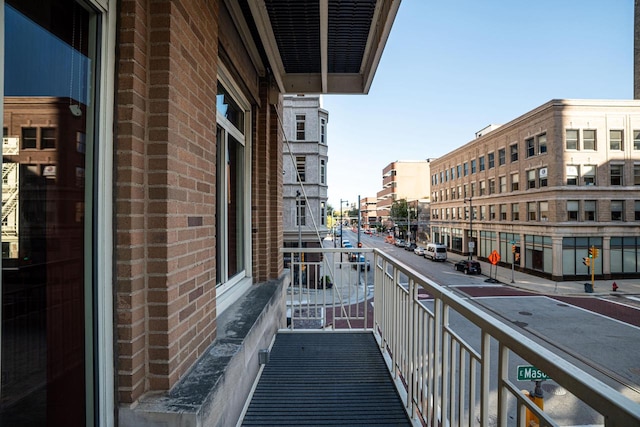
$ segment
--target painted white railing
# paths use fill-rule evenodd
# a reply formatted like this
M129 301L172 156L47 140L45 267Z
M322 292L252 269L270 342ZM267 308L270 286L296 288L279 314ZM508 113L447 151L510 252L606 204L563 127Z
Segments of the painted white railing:
M484 311L378 249L362 248L356 250L364 254L371 267L369 272L365 263L351 263L347 254L355 249L303 249L303 256L298 249L286 248L284 252L292 261L290 267L291 281L287 301L291 328L353 328L373 330L408 411L416 425L440 426L528 426L532 418L542 426L559 426L573 417L589 419L588 424L610 427L640 426L640 405ZM547 406L547 410L542 410L516 385L514 363L536 367L553 380L559 390L570 395L561 409ZM334 285L329 289L317 286L325 283L328 276ZM372 293L367 286L372 280L374 285ZM372 318L369 309L375 305Z

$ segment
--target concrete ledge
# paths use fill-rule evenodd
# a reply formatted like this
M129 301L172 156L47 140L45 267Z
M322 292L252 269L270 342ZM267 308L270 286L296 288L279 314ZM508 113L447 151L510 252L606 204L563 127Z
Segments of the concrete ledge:
M119 407L119 426L143 427L199 427L228 426L237 424L247 398L258 374L259 366L258 358L259 350L268 348L277 330L284 327L286 315L284 277L278 280L255 285L217 319L217 338L206 353L201 357L187 374L168 393L143 396L136 404Z

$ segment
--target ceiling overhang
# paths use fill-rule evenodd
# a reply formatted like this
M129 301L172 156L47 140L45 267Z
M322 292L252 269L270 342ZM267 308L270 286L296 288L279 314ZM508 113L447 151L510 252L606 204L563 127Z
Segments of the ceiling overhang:
M269 68L281 92L285 94L365 94L369 91L401 0L246 0L251 15L248 20L252 21Z

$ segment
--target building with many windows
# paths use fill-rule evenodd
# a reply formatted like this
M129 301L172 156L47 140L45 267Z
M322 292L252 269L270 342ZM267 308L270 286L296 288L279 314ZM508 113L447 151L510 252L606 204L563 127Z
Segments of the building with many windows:
M502 263L515 265L530 272L560 280L587 276L590 271L583 258L588 256L588 248L598 248L599 256L592 263L597 277L640 277L640 100L552 100L502 126L482 134L467 144L431 162L431 222L434 241L445 243L451 250L463 253L472 252L481 258L486 258L495 250L500 254Z
M326 223L328 146L327 135L328 112L321 108L321 96L307 96L285 96L283 100L283 126L285 135L283 150L283 222L285 247L297 247L299 238L303 247L321 247L321 241L329 230Z
M430 165L431 159L416 161L396 161L389 164L382 170L382 190L378 191L377 196L377 207L378 215L384 220L388 219L391 207L395 201L403 199L410 200L428 200L430 193L431 195L429 176L430 178Z

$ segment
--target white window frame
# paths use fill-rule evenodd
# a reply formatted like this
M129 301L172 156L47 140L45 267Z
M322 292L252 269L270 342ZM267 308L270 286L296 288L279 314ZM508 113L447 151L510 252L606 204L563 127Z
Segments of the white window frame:
M243 204L244 226L243 234L244 256L244 270L240 271L231 278L227 277L228 273L228 254L223 253L224 265L216 267L223 269L221 273L221 283L216 285L216 310L218 316L250 288L252 281L251 275L252 271L251 222L250 210L251 202L251 154L252 150L251 137L251 104L244 96L238 85L232 80L231 75L223 64L219 64L218 79L228 93L245 113L244 124L244 136L217 110L216 124L221 126L231 135L244 145L244 187L245 187ZM217 247L224 251L229 237L227 228L222 226L223 230L217 229ZM226 186L223 186L223 200L227 199Z

